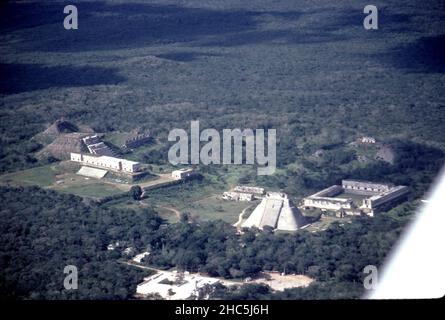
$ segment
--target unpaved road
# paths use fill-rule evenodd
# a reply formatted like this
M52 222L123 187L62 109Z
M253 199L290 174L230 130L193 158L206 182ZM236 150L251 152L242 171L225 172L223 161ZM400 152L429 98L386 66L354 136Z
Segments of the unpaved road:
M232 226L237 227L241 224L241 223L243 219L243 216L247 209L248 209L253 206L252 204L243 209L241 213L239 215L238 221Z

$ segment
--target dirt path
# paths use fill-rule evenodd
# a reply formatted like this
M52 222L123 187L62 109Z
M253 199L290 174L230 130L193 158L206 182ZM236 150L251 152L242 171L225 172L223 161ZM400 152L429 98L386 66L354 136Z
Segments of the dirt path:
M131 261L126 261L118 260L118 262L126 265L135 267L140 269L153 271L160 272L165 272L165 270L163 270L155 268L142 265L137 263L130 260Z
M144 182L138 183L134 183L134 185L138 185L142 188L154 188L157 186L166 184L166 185L170 183L176 182L178 181L171 177L171 173L166 173L168 174L158 174L156 175L160 178Z
M252 204L243 209L241 213L240 212L238 220L233 226L236 227L240 226L243 219L243 216L247 209L248 209L253 206Z
M178 210L172 207L158 206L156 206L156 208L165 209L165 210L173 212L179 220L181 212ZM141 202L140 200L139 205L146 207L147 207L150 205L142 201Z
M159 208L160 208L170 211L174 212L178 219L180 218L180 214L182 213L178 210L174 208L170 207L159 206Z

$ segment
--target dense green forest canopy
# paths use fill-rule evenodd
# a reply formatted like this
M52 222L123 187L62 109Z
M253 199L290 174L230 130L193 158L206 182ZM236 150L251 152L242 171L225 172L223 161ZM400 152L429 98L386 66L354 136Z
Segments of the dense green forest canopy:
M0 199L2 206L0 217L2 221L0 233L0 264L2 271L0 278L0 290L2 297L51 299L128 299L135 291L135 287L147 273L118 263L118 259L125 258L120 250L107 250L108 245L117 241L124 242L126 247L134 248L133 252L150 251L150 256L144 263L163 268L175 267L184 270L205 272L212 276L241 279L250 276L254 276L261 271L275 270L309 275L324 284L317 284L309 289L311 298L320 287L320 298L332 289L325 286L344 286L347 282L353 287L362 282L363 269L367 264L377 265L381 264L409 218L413 208L408 204L397 209L389 216L378 216L374 219L365 217L356 219L353 223L333 224L327 231L315 234L304 231L294 234L274 234L253 229L239 235L231 225L221 221L195 223L186 220L160 229L161 220L152 209L147 208L140 212L110 208L96 204L84 204L81 198L32 187L22 188L0 187ZM79 270L79 290L68 291L63 289L64 269L65 265L76 265ZM298 290L287 294L292 295L303 294ZM349 293L357 296L361 291L356 290Z
M399 235L412 209L411 205L407 204L393 212L394 216L379 215L373 219L368 217L355 218L352 223L333 223L326 232L314 233L303 231L293 234L276 234L255 229L246 230L241 236L228 224L221 221L194 223L180 223L171 225L157 232L151 243L151 253L146 263L163 267L177 267L190 271L204 271L210 275L228 278L243 278L256 275L260 271L274 271L305 274L322 281L335 280L339 281L362 282L362 269L367 265L379 265L384 259Z
M81 198L32 187L19 189L0 187L0 220L0 265L2 271L0 277L0 295L4 298L39 299L123 299L131 297L134 293L137 285L147 273L118 263L121 253L107 250L108 245L117 241L125 243L127 247L133 247L136 251L144 248L161 223L161 219L149 208L141 212L103 208L96 205L85 205ZM73 265L78 268L79 278L79 290L64 290L63 281L66 276L63 272L66 265Z
M372 32L362 29L364 2L343 0L299 1L178 0L115 1L79 0L80 29L70 33L62 28L64 1L8 1L0 3L0 173L15 171L56 161L53 157L38 157L45 144L33 138L61 117L79 127L84 125L106 135L139 129L150 130L157 143L156 147L140 154L140 161L152 164L167 164L167 133L174 128L188 129L192 120L199 120L202 128L228 128L277 129L277 174L261 178L251 172L243 173L238 182L283 190L295 199L348 178L390 182L410 186L413 200L422 197L445 161L445 62L445 13L439 0L378 1L380 28ZM415 202L411 201L375 219L363 217L342 225L338 223L321 233L273 234L252 229L241 235L223 221L199 222L184 221L161 228L162 221L150 206L134 211L96 203L87 203L81 198L32 187L14 188L0 186L0 268L0 296L9 298L76 299L124 299L130 297L145 273L118 263L123 256L120 250L106 250L110 243L121 241L138 251L149 249L152 253L146 263L164 268L175 267L230 278L242 278L267 270L303 273L318 280L309 287L277 293L262 285L243 286L239 291L218 287L214 295L220 298L311 298L358 297L361 293L362 269L367 264L380 265L415 210ZM357 150L349 144L364 135L371 136L392 149L396 157L393 164L380 161L357 162ZM79 266L79 291L63 291L63 267L69 264ZM222 184L226 178L226 167L207 166L200 169ZM161 192L173 198L177 189L189 186L176 186ZM195 190L211 182L204 180L190 184ZM130 194L133 199L139 199L141 190L133 188ZM320 150L324 156L315 159L313 154Z

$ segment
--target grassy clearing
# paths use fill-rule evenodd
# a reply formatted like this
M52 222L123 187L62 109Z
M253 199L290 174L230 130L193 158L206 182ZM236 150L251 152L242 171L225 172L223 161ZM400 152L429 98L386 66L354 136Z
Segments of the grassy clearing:
M84 197L88 197L99 198L115 195L122 193L123 191L111 185L100 183L90 183L92 184L80 185L75 185L60 187L56 189L61 192L73 194Z
M18 186L23 185L28 186L33 185L45 188L50 188L61 192L74 194L79 196L97 198L114 195L124 192L130 187L126 186L120 187L117 184L105 183L95 179L85 177L75 174L78 168L77 165L66 162L61 162L12 173L0 176L0 182Z
M148 196L147 202L157 205L178 208L182 206L186 203L192 203L213 195L221 193L225 189L220 189L219 186L209 182L206 176L202 181L194 180L177 184L163 188L150 190Z
M164 219L168 221L170 223L175 223L179 221L176 211L174 209L165 207L156 207L156 212L158 212L159 216Z
M363 145L359 144L354 148L352 148L356 151L357 155L365 156L370 159L373 159L379 149L379 145Z
M14 185L35 185L41 187L48 187L54 185L59 179L63 174L70 173L74 173L78 166L65 162L58 162L60 163L51 164L43 166L15 172L7 174L0 176L0 182L13 184Z
M244 173L245 168L236 170L234 166L222 180L220 175L208 174L204 174L204 179L200 181L195 180L159 189L150 190L148 198L142 202L156 206L161 216L171 222L177 222L177 216L173 210L190 213L193 218L200 220L210 220L221 219L230 223L235 223L238 219L240 213L247 207L253 203L249 202L238 202L228 201L221 199L222 193L237 184L238 176ZM227 181L231 181L230 185Z
M15 185L36 185L42 187L47 187L53 185L57 179L57 176L63 173L61 166L56 164L52 164L25 170L7 174L0 176L0 181L3 183L9 183Z
M183 212L191 212L192 217L196 218L200 220L213 220L220 219L227 222L232 224L238 221L239 214L247 207L250 205L250 202L241 202L222 200L219 195L215 195L189 204L179 209Z

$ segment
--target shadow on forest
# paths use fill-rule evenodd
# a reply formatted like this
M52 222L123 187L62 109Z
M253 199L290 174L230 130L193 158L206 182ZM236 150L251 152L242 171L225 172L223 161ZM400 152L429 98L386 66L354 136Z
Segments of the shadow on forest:
M124 3L112 4L101 1L89 1L76 4L79 12L79 29L68 31L62 27L64 3L10 3L1 5L0 14L0 34L19 31L16 37L19 41L13 45L19 49L52 52L80 52L85 51L123 49L181 43L196 47L227 47L263 43L307 44L314 43L325 43L355 39L354 37L368 37L367 33L353 34L342 30L353 28L362 28L364 13L346 5L341 9L320 9L301 11L290 9L286 11L275 11L229 10L183 7L175 5L169 5L134 3ZM409 15L397 13L386 10L381 15L383 33L405 31L415 27ZM304 24L303 29L297 25L304 18L308 18ZM190 61L185 56L178 61Z
M169 60L181 62L187 62L192 61L201 57L220 56L222 55L217 54L201 53L197 52L170 52L172 53L157 54L156 57Z
M98 67L69 67L65 66L55 67L50 67L34 64L4 64L0 63L0 94L11 94L36 90L46 89L54 87L70 87L87 86L105 84L116 84L125 81L125 78L117 74L117 70Z
M334 34L333 31L343 28L345 23L360 21L361 15L351 10L336 12L333 19L328 18L332 11L326 10L303 12L289 11L285 12L236 10L219 10L183 7L172 5L163 5L132 3L108 4L101 1L77 3L79 14L79 29L68 31L63 28L63 3L47 3L38 5L34 3L16 3L4 4L0 14L0 34L20 30L19 41L15 46L27 50L35 50L53 52L77 52L81 51L121 49L173 43L192 43L199 46L234 46L255 43L271 42L276 40L291 43L311 43L337 41L347 39L345 35ZM304 15L315 14L321 14L322 18L316 21L306 30L297 29L293 24ZM272 25L272 29L263 28L265 24Z
M427 37L423 37L407 45L401 46L389 51L389 52L384 55L388 63L397 68L410 70L414 72L439 73L445 73L445 34L441 35Z

